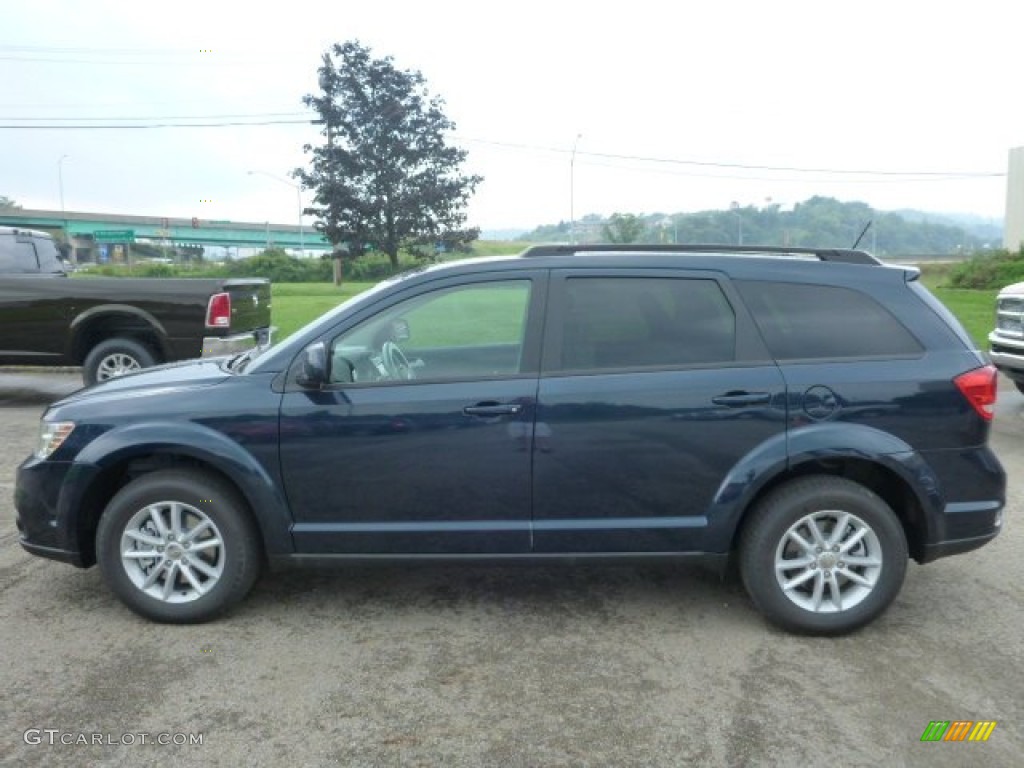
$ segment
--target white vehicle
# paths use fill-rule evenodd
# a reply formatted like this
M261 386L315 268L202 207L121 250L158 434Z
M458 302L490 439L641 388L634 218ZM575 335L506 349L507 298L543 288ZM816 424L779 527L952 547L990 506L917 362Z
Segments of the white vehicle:
M1020 392L1024 393L1024 282L1010 285L1002 289L997 297L996 308L996 328L988 335L990 359L997 369L1013 381Z

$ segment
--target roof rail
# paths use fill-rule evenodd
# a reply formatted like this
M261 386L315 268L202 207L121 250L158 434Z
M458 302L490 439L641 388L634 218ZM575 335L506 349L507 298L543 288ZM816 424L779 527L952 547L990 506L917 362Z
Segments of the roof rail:
M540 245L527 248L521 255L525 257L568 255L584 252L649 253L699 253L744 255L755 254L773 255L782 257L791 256L804 256L817 258L822 261L842 263L872 265L882 265L881 261L864 251L849 249L778 246L703 244L678 244L660 245L638 244L580 244L572 245L561 244L557 245Z

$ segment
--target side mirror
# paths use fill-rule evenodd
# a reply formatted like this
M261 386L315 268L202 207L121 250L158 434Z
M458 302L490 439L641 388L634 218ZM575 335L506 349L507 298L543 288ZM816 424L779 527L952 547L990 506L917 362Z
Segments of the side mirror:
M320 390L328 382L328 369L325 342L318 342L311 345L304 350L296 378L296 383L303 388Z

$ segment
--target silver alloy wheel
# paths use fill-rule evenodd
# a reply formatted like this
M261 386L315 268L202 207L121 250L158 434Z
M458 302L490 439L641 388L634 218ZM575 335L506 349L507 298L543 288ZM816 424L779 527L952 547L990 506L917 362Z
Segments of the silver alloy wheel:
M837 613L851 609L866 599L878 583L883 565L881 545L875 531L856 515L838 510L820 510L805 516L788 529L779 542L775 556L775 576L785 596L802 609L816 613Z
M136 588L151 597L166 603L184 603L193 601L208 593L218 582L224 570L226 558L223 539L217 527L209 517L196 507L176 501L161 501L147 506L137 512L128 522L121 537L120 547L121 561L126 573Z
M113 353L104 357L99 364L96 375L97 381L104 381L134 371L141 370L142 366L140 365L139 361L130 355L123 353Z

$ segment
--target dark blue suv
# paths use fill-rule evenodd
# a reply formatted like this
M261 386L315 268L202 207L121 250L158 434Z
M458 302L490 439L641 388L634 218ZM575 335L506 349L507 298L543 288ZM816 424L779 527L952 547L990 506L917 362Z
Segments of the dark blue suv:
M861 251L705 246L553 246L530 249L519 256L454 262L406 273L359 295L262 353L164 366L92 386L51 406L42 419L39 449L19 468L15 495L21 543L29 552L86 567L98 562L109 585L132 610L157 621L196 622L218 615L244 597L266 563L447 559L469 561L705 558L724 565L733 554L753 603L772 621L791 630L831 635L851 631L878 616L898 594L910 556L921 563L978 548L999 534L1005 497L1005 474L987 444L997 378L952 315L919 283L917 270L887 266Z

